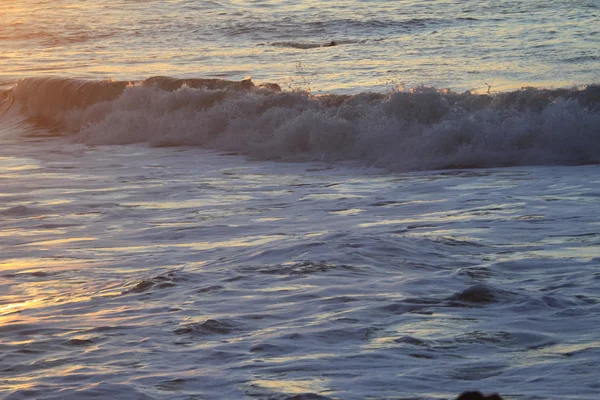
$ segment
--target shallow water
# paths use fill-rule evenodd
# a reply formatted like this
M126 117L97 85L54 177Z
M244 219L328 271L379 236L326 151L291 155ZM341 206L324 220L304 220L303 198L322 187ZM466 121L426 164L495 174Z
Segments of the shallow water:
M283 398L307 392L338 399L391 398L449 398L466 389L498 391L508 398L594 399L599 390L595 373L600 355L599 316L600 221L596 212L600 195L597 166L458 170L391 174L354 165L322 163L287 164L258 162L193 148L88 147L55 140L12 145L2 148L2 252L1 361L3 381L0 391L9 398L86 398L94 395L115 398Z

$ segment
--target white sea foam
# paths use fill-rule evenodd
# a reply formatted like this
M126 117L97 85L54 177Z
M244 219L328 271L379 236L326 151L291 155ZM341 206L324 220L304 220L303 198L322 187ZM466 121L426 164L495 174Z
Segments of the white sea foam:
M372 165L398 170L527 165L574 165L600 162L600 102L600 86L590 86L583 89L561 90L523 89L519 91L494 95L460 94L423 87L385 95L369 93L350 96L312 96L304 92L283 92L225 81L154 79L136 84L121 82L92 82L50 79L22 81L14 90L15 101L31 120L43 126L73 133L76 140L91 144L120 144L147 143L152 146L200 146L214 149L240 152L259 159L296 160L362 160Z

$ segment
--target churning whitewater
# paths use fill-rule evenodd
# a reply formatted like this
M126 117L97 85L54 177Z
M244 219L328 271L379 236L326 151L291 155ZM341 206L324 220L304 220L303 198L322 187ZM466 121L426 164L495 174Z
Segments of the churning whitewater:
M179 79L156 77L140 82L100 82L50 78L26 78L4 93L4 108L32 123L35 128L48 130L50 134L73 135L74 140L90 144L120 144L147 143L155 147L178 146L195 146L242 153L261 160L362 160L371 165L396 170L416 170L467 167L494 167L524 165L580 165L600 162L600 86L591 85L581 89L543 89L529 88L493 95L454 92L425 87L385 94L327 95L312 96L305 92L282 92L277 84L254 85L250 80L237 82L214 79Z

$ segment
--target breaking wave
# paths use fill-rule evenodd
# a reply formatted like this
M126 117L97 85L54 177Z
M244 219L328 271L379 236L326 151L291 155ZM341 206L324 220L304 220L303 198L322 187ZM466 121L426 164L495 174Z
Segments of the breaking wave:
M590 85L581 89L548 89L526 88L512 92L493 94L458 93L426 87L390 93L364 93L353 95L314 95L300 91L282 92L277 84L255 85L250 79L238 82L215 79L179 79L164 77L154 77L140 82L89 81L53 78L32 78L22 80L9 90L0 93L0 114L4 120L15 114L46 134L69 135L78 142L107 145L146 143L152 146L200 146L218 150L240 152L254 158L289 161L322 160L360 160L372 165L397 170L407 170L554 164L569 165L600 163L600 85Z

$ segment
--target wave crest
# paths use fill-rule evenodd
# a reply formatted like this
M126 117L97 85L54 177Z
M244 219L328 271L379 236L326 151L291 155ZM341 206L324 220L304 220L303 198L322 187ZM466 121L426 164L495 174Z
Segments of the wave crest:
M12 102L34 123L72 133L77 141L93 144L118 144L147 143L152 146L200 146L221 150L240 152L259 159L302 160L363 160L373 165L399 170L551 164L583 164L600 163L600 85L591 85L583 89L565 89L549 90L530 88L492 95L454 92L425 87L390 94L364 93L356 95L333 95L313 96L303 92L281 92L277 85L256 86L249 80L237 82L214 79L182 79L155 77L141 82L94 82L64 79L30 79L21 81L11 92Z

